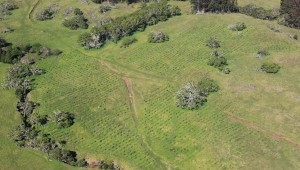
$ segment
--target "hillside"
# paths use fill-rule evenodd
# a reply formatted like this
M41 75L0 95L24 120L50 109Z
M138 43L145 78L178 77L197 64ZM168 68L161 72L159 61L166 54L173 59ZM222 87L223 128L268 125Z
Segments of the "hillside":
M57 129L52 122L38 128L44 132L49 133L54 139L67 141L66 147L77 151L80 157L84 157L91 163L101 159L116 160L120 166L128 169L300 169L300 138L299 134L300 84L300 41L289 39L288 34L300 35L300 31L282 26L272 21L264 21L240 14L217 14L191 15L188 2L170 2L182 8L183 15L174 17L165 22L161 22L133 35L138 41L127 48L120 48L121 41L117 43L109 42L100 49L85 50L77 44L78 35L89 30L70 30L62 26L63 9L70 7L78 7L85 13L91 13L91 19L99 5L83 4L78 1L67 0L63 1L25 0L18 2L19 9L15 10L6 20L0 21L1 28L10 27L15 29L14 33L1 33L0 36L13 43L41 43L53 49L58 48L63 50L63 54L38 61L36 65L46 70L46 74L37 77L34 82L35 88L29 95L30 99L41 104L34 112L44 115L52 114L56 109L65 110L75 114L75 124L67 129ZM0 112L2 118L0 122L0 169L77 169L56 161L48 161L46 154L35 150L19 148L6 136L20 121L15 109L16 99L13 91L1 89ZM220 87L220 91L209 96L206 104L198 110L189 111L176 107L174 97L178 89L186 83L192 81L196 82L203 77L209 77L217 81ZM216 37L220 42L222 54L228 59L230 74L226 75L206 64L212 52L206 45L206 41L211 37ZM52 3L58 3L61 10L53 20L40 22L34 19L35 12ZM118 9L114 9L106 14L113 18L131 13L139 8L139 4L130 5L120 4ZM165 31L171 39L167 42L154 44L146 42L151 31ZM256 70L265 61L279 63L282 68L278 74L267 74ZM244 22L247 28L239 33L229 30L226 26L237 22ZM250 1L265 8L279 7L279 0L270 1ZM0 63L0 80L4 80L9 65ZM270 55L261 59L256 58L257 51L263 48L268 50ZM268 25L277 25L283 33L277 33L270 30ZM240 0L239 4L243 6L250 3L245 0ZM89 29L97 22L93 21Z

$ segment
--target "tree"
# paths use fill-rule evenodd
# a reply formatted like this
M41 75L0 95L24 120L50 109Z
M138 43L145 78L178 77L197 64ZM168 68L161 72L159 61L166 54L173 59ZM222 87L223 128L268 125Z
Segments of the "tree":
M200 92L198 88L192 83L190 82L185 85L177 92L176 97L176 103L177 107L182 107L180 108L191 110L199 108L202 105L206 102L206 96Z
M284 25L295 28L300 29L300 0L281 0L281 6L280 11L281 13L284 17Z
M208 93L217 92L219 89L219 87L216 81L213 80L208 78L203 78L202 80L198 82L197 87L201 93L201 94L205 94L206 96L210 94Z
M59 126L59 128L67 128L73 125L74 123L74 115L68 112L58 111L60 110L56 111L55 110L53 117L52 115L51 120Z
M267 73L274 73L274 74L278 72L279 72L280 68L280 66L278 64L274 63L263 63L261 67L261 70Z

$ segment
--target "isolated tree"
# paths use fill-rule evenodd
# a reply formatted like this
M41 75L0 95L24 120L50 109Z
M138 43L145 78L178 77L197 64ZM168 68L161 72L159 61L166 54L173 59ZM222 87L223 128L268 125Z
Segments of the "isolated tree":
M281 0L281 6L280 11L283 16L284 14L285 25L291 27L300 29L300 0Z
M74 123L74 115L68 112L59 111L59 110L54 112L54 115L52 115L51 120L59 126L59 128L67 128L73 125Z

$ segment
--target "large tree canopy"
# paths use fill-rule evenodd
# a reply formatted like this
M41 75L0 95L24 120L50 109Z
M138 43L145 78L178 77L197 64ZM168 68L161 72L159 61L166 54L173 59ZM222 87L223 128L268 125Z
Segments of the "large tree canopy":
M238 10L237 5L237 0L191 0L191 3L194 11L199 12L199 11L210 12L235 12Z
M281 14L285 15L284 16L285 21L285 25L287 25L287 26L300 29L300 0L281 0Z

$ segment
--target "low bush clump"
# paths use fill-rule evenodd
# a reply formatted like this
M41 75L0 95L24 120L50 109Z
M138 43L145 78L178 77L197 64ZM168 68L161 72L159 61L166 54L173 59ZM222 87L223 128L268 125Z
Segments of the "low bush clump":
M220 52L216 51L215 52L214 50L213 55L210 59L209 58L208 65L212 66L216 68L219 68L219 70L223 70L224 66L228 65L227 64L227 59L220 54Z
M216 38L212 37L208 40L207 39L206 46L207 46L212 49L215 49L220 47L220 43L219 42Z
M232 30L233 31L241 31L245 29L246 29L246 27L245 23L241 23L239 22L237 23L228 25L228 29Z
M98 35L96 34L84 33L82 34L81 34L78 40L78 43L86 49L95 48L100 48L104 43L104 39L100 39L102 38Z
M83 13L79 8L75 8L74 10L74 14L77 15L83 15Z
M106 13L111 10L111 6L109 5L101 5L99 9L99 12L102 13Z
M279 11L279 9L265 10L265 9L261 7L257 7L257 6L253 4L250 4L244 7L240 7L239 10L240 13L251 16L255 18L266 20L273 20L277 19L280 14Z
M112 19L108 17L103 17L99 19L97 23L97 26L100 27L107 23L111 23L112 21Z
M261 70L267 73L274 73L274 74L279 72L280 68L281 68L278 64L274 63L263 63L261 67Z
M269 50L263 49L261 49L257 51L257 58L259 58L259 59L263 57L263 56L267 56L271 54L267 51Z
M53 19L58 10L57 9L58 4L57 6L57 4L53 4L41 10L37 13L36 14L36 19L42 21Z
M60 110L56 111L55 111L53 116L51 118L52 121L60 127L58 128L67 128L73 125L74 123L74 115L68 112L58 111Z
M16 9L19 7L12 2L5 1L5 2L0 3L0 20L5 19L5 18L7 15L11 15L12 13L11 11Z
M192 83L193 82L188 83L181 88L176 94L176 103L177 107L180 107L184 109L192 110L197 109L203 105L207 100L208 99L206 99L209 94L213 92L217 92L219 89L219 87L215 81L208 78L204 78L198 82L197 86Z
M80 28L81 29L87 29L88 27L87 21L88 21L84 16L80 15L77 15L70 18L71 19L66 19L63 21L63 25L68 28L72 30L75 30Z
M282 32L280 28L278 26L274 25L269 25L268 28L275 32L279 32L278 33Z
M137 40L137 39L133 37L125 37L122 42L121 46L119 47L124 48L126 48L130 46L132 44L138 41Z
M298 40L298 35L294 34L289 34L289 38L296 40Z
M148 42L151 43L159 43L164 42L169 40L169 36L165 33L157 31L155 33L154 31L152 32L148 35Z

